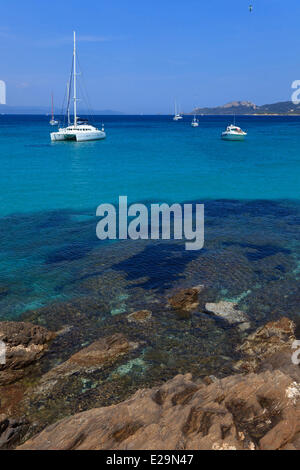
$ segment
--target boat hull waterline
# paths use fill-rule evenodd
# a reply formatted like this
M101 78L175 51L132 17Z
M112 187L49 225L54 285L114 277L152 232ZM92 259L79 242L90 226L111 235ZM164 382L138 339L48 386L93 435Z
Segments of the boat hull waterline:
M243 141L245 138L247 134L243 135L233 134L231 134L224 132L221 137L222 137L223 140L234 141Z

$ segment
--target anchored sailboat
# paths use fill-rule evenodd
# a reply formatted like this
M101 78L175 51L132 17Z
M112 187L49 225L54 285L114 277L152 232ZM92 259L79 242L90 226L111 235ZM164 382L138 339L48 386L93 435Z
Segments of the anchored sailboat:
M70 140L79 142L104 139L106 137L106 133L104 131L104 127L100 130L95 127L91 125L85 120L81 120L77 115L77 86L76 79L77 75L76 68L76 35L74 30L73 66L73 99L74 121L72 125L70 125L69 107L70 96L70 89L68 95L68 103L67 107L68 119L68 126L66 127L60 128L58 132L51 132L51 141L61 141Z
M175 114L173 118L174 121L178 121L183 119L182 115L177 111L177 103L175 100Z
M191 126L194 127L198 127L199 125L199 121L196 117L196 115L194 115L194 117L191 123Z
M51 124L49 125L55 126L53 125L58 125L58 121L56 119L55 121L54 114L53 98L53 94L52 92L51 107L51 115L52 117L49 123Z

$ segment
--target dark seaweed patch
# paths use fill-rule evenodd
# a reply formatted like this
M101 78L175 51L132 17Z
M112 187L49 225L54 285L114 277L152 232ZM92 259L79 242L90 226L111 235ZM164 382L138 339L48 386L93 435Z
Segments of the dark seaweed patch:
M281 253L287 255L291 254L291 251L287 249L274 245L269 244L263 245L259 245L243 243L231 242L224 242L223 245L226 246L239 246L243 248L248 248L256 251L245 251L245 255L249 261L256 261L261 260L267 257L277 255L275 254Z
M127 275L128 280L136 280L144 276L148 278L146 282L137 283L135 286L143 287L145 289L157 289L161 291L171 287L173 283L182 272L184 272L186 265L206 250L196 251L186 251L184 245L174 244L159 244L152 246L148 246L140 253L126 260L112 266L112 269L117 270L125 271Z
M205 213L207 217L251 216L256 217L274 217L278 218L294 216L294 218L298 218L297 210L294 207L284 204L280 201L262 200L244 201L228 199L220 199L212 201L187 201L190 203L205 203Z
M281 273L285 273L286 272L286 268L282 265L278 265L274 267L276 268L275 269L281 272Z
M84 244L72 244L70 245L66 245L48 254L45 261L47 265L48 264L57 263L76 260L82 258L87 255L91 248Z

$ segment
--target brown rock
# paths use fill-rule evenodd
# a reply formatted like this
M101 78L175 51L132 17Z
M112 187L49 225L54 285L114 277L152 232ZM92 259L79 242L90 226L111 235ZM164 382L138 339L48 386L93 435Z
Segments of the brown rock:
M276 354L281 354L283 359L285 353L287 353L289 357L288 362L292 365L291 358L292 352L291 347L295 337L294 333L295 325L289 318L282 318L278 321L274 322L270 322L258 329L245 340L237 349L244 357L236 364L235 369L247 372L257 371L259 367L261 367L266 360L270 360L272 364L272 357ZM280 360L277 355L276 362Z
M148 310L139 310L127 315L128 322L131 322L144 323L152 317L152 312Z
M196 449L200 450L211 449L219 450L230 449L238 450L247 449L279 449L288 446L299 448L300 415L300 396L299 385L287 375L280 371L271 372L267 371L260 374L237 375L218 380L208 385L194 383L190 374L177 376L160 387L140 390L128 400L117 405L90 410L62 420L48 427L41 433L18 448L20 449L39 450L56 449L54 450L85 449L136 450L140 449L163 450Z
M22 322L8 322L0 322L0 340L4 342L6 349L6 360L5 364L0 365L0 385L6 385L12 383L21 378L27 373L27 367L39 360L48 348L50 341L55 337L55 333L49 331L45 328Z
M23 436L27 429L27 424L25 420L21 419L13 419L9 417L4 414L0 414L0 450L7 450L13 448L19 441L21 436Z
M176 310L190 311L197 308L199 305L199 294L204 290L204 286L200 285L192 288L182 289L176 292L173 296L168 299L168 304Z
M124 355L137 347L139 345L130 342L125 338L123 334L114 334L114 335L97 340L87 347L74 354L65 362L51 370L42 377L38 387L33 393L44 393L49 391L58 381L74 374L82 372L89 373L99 370L114 363L119 357Z

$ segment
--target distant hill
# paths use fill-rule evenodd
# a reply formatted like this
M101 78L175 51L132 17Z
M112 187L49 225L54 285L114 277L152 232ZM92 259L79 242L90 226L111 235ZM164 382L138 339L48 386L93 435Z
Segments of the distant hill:
M210 108L196 108L191 112L185 114L193 114L216 115L227 115L232 114L243 115L300 115L300 105L295 105L290 101L274 103L275 104L267 104L259 106L255 104L248 101L234 101L221 106Z
M39 106L18 106L0 105L0 114L23 114L42 115L46 115L50 114L50 108L42 106L38 107ZM108 110L93 110L93 115L122 115L123 113L118 111ZM60 115L62 109L56 109L55 112L56 115ZM83 115L87 113L79 109L79 114L81 113Z

